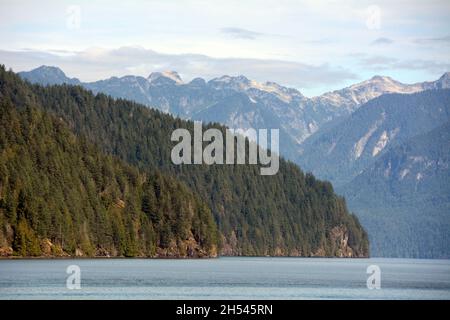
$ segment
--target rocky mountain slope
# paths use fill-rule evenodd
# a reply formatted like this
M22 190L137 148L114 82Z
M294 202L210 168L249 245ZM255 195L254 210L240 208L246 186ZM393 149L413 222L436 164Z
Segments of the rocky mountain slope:
M378 159L391 145L403 142L416 135L427 132L446 122L450 117L450 90L429 90L422 92L408 95L400 94L386 94L370 101L339 123L327 129L321 130L307 140L301 147L301 154L297 162L305 169L325 179L332 181L335 186L340 186L349 182L362 171Z
M431 258L450 258L450 121L428 132L411 138L404 142L392 147L371 165L349 183L341 188L351 208L357 212L362 222L368 229L371 242L372 254L376 256L401 256Z

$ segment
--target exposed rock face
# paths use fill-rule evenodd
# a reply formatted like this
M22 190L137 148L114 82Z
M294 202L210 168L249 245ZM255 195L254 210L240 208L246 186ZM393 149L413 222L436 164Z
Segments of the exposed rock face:
M13 238L13 231L10 225L9 224L5 224L4 228L0 228L0 257L7 257L12 255L13 253L13 249L10 245L11 242Z
M331 249L327 251L322 247L316 250L311 256L316 257L328 257L351 258L359 258L368 257L368 255L356 253L349 245L349 237L347 229L343 226L335 226L330 230L328 239L331 243Z
M43 255L48 256L52 255L52 249L54 246L52 242L48 239L43 239L41 242L41 250L43 254Z
M331 237L331 241L335 244L335 251L334 255L338 257L355 257L354 253L352 249L348 244L348 234L344 227L334 227L330 232Z
M234 248L237 248L238 240L233 230L229 239L222 235L222 246L220 254L226 256L238 256L242 254Z
M281 256L300 257L328 257L351 258L357 258L368 257L368 254L359 254L354 251L349 244L349 236L348 231L345 226L335 226L330 231L327 238L331 245L329 250L325 250L324 247L320 247L314 252L310 254L304 254L300 249L296 248L291 249L291 251L287 252L281 248L275 248L272 253L267 252L266 256L276 256L283 257ZM221 256L240 256L241 253L233 249L237 240L234 234L228 239L224 238L222 240L222 248L220 252Z
M193 237L188 238L188 239L178 243L172 241L168 248L158 248L157 250L156 257L161 258L208 258L217 257L217 248L214 246L209 252L203 249L196 241Z
M12 247L0 247L0 257L7 257L12 256L13 252L13 251Z
M304 256L321 257L338 257L345 258L364 257L364 255L356 255L348 243L348 234L346 228L341 226L336 226L331 230L328 238L333 245L331 246L332 250L328 252L321 248L317 249L312 255L303 255L299 249L292 249L289 253L280 248L276 248L272 254L267 253L268 256L283 256L300 257ZM208 251L204 250L196 241L192 236L181 242L172 241L167 248L158 248L153 258L212 258L218 256L218 248L215 246ZM54 244L48 239L43 239L40 244L42 253L42 257L112 257L118 257L117 252L109 251L104 248L97 248L93 256L84 252L79 248L75 249L74 256L63 251L60 245ZM234 235L229 239L222 238L223 245L220 251L220 255L225 256L241 256L242 252L236 251L237 237ZM0 249L0 257L13 257L13 249L9 246L2 246Z
M213 258L218 256L218 251L216 246L213 246L209 251L205 250L192 236L185 240L177 243L173 240L167 248L157 248L156 252L153 256L139 255L137 257L160 258ZM42 255L38 257L117 257L121 256L114 250L109 250L105 248L97 248L93 254L86 253L81 248L76 248L74 254L72 255L62 250L61 245L52 243L49 239L42 239L40 245ZM12 247L7 245L2 245L0 248L0 257L15 257L14 252Z

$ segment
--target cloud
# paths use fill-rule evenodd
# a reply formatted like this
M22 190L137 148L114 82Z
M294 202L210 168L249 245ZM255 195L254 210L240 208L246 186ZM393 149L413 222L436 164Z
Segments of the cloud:
M379 38L378 38L371 43L371 45L388 45L393 43L393 40L389 38L381 37Z
M30 50L12 51L0 50L0 59L7 67L11 67L16 71L28 70L44 64L58 66L70 77L76 77L83 81L93 81L114 76L121 76L129 74L147 76L154 71L176 70L186 82L196 77L202 77L208 80L225 74L232 75L243 75L258 81L273 81L281 84L298 88L313 88L325 85L340 84L348 80L357 79L356 75L345 69L333 67L328 64L315 65L283 60L243 58L216 58L199 54L167 54L158 52L140 47L121 47L116 49L90 48L86 50L61 54L49 51Z
M431 60L418 59L400 60L396 58L389 57L383 56L371 56L361 55L359 60L359 64L365 67L370 69L379 71L388 70L420 70L432 73L442 73L447 72L450 68L450 63L442 62Z
M434 43L439 44L443 44L447 43L450 44L450 35L446 35L448 36L438 37L422 38L418 38L414 40L415 43L422 44L429 44Z
M222 33L223 33L234 38L240 39L253 40L264 35L263 33L253 31L245 29L233 27L226 27L228 28L224 28L220 29Z

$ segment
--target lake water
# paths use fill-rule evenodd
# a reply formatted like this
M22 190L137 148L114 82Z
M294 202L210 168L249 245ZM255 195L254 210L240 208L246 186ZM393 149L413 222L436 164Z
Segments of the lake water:
M450 260L380 259L273 258L251 258L224 257L217 259L183 260L137 259L110 259L0 260L0 299L450 299ZM69 290L66 285L67 276L66 270L69 265L78 265L81 271L81 290ZM368 265L378 265L381 271L381 289L368 290L366 282L369 276L366 272Z

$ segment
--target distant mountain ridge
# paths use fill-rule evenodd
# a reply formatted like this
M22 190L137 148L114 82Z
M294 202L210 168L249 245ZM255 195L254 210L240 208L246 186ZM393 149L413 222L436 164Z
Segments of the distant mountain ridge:
M441 78L435 81L409 85L403 84L388 77L375 76L371 79L349 87L311 98L307 98L295 89L282 86L274 82L261 83L242 76L223 76L206 81L201 78L196 78L186 84L176 71L154 72L147 77L135 76L112 77L108 79L84 83L74 78L68 78L60 69L53 67L40 67L31 71L17 73L23 78L35 83L45 84L79 84L95 93L102 92L117 98L129 99L183 118L216 122L235 128L280 128L280 153L294 162L298 156L299 145L323 126L352 113L362 104L385 93L412 93L432 88L450 88L449 73L444 74ZM236 102L240 106L232 105L230 101Z
M450 119L450 90L429 90L412 94L386 94L368 102L338 124L329 128L318 131L315 135L308 139L301 146L301 154L297 160L303 168L312 172L325 179L332 181L337 187L347 183L378 158L393 144L402 142L416 135L427 132L446 122Z
M412 84L404 84L389 77L383 76L375 76L368 80L350 86L340 90L326 93L312 99L318 102L338 106L344 106L353 111L356 106L361 105L383 94L390 93L396 93L409 94L432 89L439 89L450 88L450 71L441 76L438 80L431 82L424 82Z
M23 72L24 78L33 83L36 83L44 85L67 84L76 85L80 85L81 81L76 78L71 78L67 77L63 71L56 67L43 65L39 67L28 72Z

